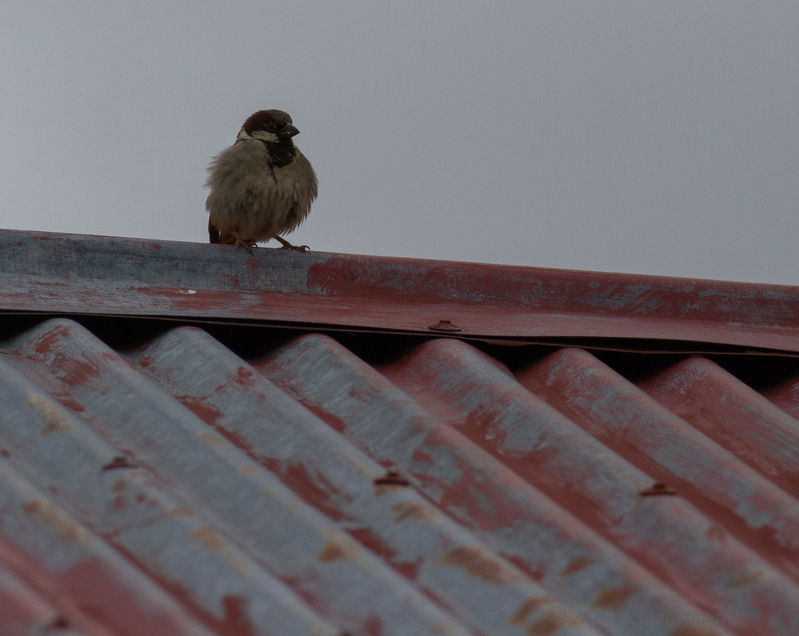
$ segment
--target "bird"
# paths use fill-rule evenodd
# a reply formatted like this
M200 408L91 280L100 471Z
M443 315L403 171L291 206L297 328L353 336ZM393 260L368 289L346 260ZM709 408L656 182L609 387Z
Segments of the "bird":
M318 192L318 181L310 162L296 146L293 139L300 131L295 127L289 114L283 110L269 109L256 111L244 121L233 144L211 159L205 184L210 190L205 206L209 214L208 228L210 243L243 247L251 254L257 242L264 242L273 238L282 244L281 248L305 253L309 250L308 245L293 245L280 235L295 230L308 215Z

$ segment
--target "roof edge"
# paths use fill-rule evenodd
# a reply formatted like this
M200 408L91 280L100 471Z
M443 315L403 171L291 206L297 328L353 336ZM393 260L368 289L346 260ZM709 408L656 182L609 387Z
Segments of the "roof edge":
M302 254L267 248L255 249L253 254L232 247L170 241L11 230L0 230L0 311L257 321L296 324L502 338L568 337L679 340L799 351L799 287L670 277L316 252Z

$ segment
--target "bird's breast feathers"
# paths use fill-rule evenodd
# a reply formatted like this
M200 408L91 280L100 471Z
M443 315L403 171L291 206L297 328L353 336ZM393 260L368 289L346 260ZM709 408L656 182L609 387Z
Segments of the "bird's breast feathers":
M307 159L297 149L294 161L284 166L275 166L270 163L267 148L262 142L253 138L239 138L235 144L221 152L212 162L207 183L211 190L206 204L212 223L221 229L237 227L240 234L254 240L264 240L279 233L291 231L306 217L317 194L316 177Z

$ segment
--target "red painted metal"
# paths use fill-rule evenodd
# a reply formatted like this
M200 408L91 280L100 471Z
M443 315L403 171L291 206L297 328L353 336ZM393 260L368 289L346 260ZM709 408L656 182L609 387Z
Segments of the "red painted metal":
M161 590L128 563L123 556L108 547L80 522L54 503L45 493L35 488L4 460L0 465L0 517L3 521L0 536L0 571L13 589L3 602L0 623L6 629L3 633L37 633L47 627L73 627L91 634L210 634L170 595ZM22 627L31 627L34 631L24 632Z
M59 618L56 608L34 590L22 579L9 570L0 568L0 633L12 634L17 633L33 633L37 625L55 624Z
M613 633L672 633L676 629L692 629L690 618L712 624L714 619L692 604L594 532L592 528L548 497L507 464L517 453L511 451L501 462L451 426L442 421L383 376L328 337L313 335L299 339L254 366L342 433L351 442L382 463L393 465L420 491L499 554L535 578L565 602L576 605L592 622ZM472 396L476 385L466 384L463 391ZM430 387L430 379L421 379L421 386ZM593 590L587 599L583 594L586 588Z
M789 352L799 352L799 288L315 253L309 255L127 239L0 231L0 416L0 633L65 628L92 634L418 633L695 635L799 633L799 486L799 364ZM763 377L738 377L755 346ZM594 350L554 345L552 339L574 337ZM236 323L236 328L197 328L198 323ZM517 346L542 338L549 346Z
M742 383L712 361L702 358L690 358L645 382L641 386L656 399L735 456L794 497L799 497L799 422L763 396ZM799 516L792 523L793 528L799 528Z
M636 468L521 386L508 371L499 367L495 361L466 344L452 339L428 342L391 368L389 377L398 385L423 400L437 401L453 426L501 460L504 465L552 498L688 598L701 599L699 606L709 613L723 615L741 631L754 630L767 619L781 622L787 632L799 629L799 616L790 608L799 604L799 586L731 536L721 543L712 536L716 524L681 497L643 498L639 494L658 480ZM569 373L571 384L561 388L556 401L589 405L605 418L617 411L605 407L628 382L606 372L607 383L599 389L598 373L585 377L588 365L581 366L577 358L589 355L579 351L575 356L556 355L544 384ZM759 572L759 582L731 589L724 582L741 576L741 572ZM780 530L798 527L799 518L785 510ZM774 489L772 504L789 504L791 500ZM684 574L701 561L705 566L688 579ZM776 617L773 601L778 598L786 614ZM658 527L656 538L648 531L653 525ZM625 400L621 408L634 404L636 400ZM586 385L596 391L586 395ZM575 369L563 368L575 361Z
M588 353L577 349L564 349L519 372L519 380L524 386L556 408L604 445L649 475L652 483L665 483L705 516L707 527L695 543L685 543L689 548L712 551L720 546L725 550L733 536L794 580L799 580L799 538L794 531L799 521L795 500L775 485L696 430L674 413L664 408L645 393ZM755 564L722 574L724 568L717 566L705 573L720 580L734 580L746 572L766 573L769 568L763 564ZM661 549L660 540L649 548L654 553ZM754 611L757 604L753 602L745 605L748 612ZM739 382L738 393L752 391ZM661 527L668 528L668 520L660 520Z
M89 427L72 421L67 432L42 440L32 430L27 438L4 435L7 449L36 467L38 477L51 488L61 482L72 505L82 511L87 522L152 577L181 592L182 600L219 633L235 634L260 633L267 625L277 633L334 633L305 606L306 601L317 611L333 611L338 622L357 631L368 631L369 622L392 622L401 616L406 627L417 633L431 633L446 624L454 634L460 627L316 510L303 505L293 493L175 400L144 380L125 360L76 323L54 319L9 344L7 351L16 364L35 375L41 385L56 396L67 396L70 407L79 411ZM86 468L103 476L95 493L78 474L73 484L51 460L56 453L81 458ZM171 497L149 481L152 474L161 482L180 484L184 496ZM225 611L232 598L242 608L234 618ZM299 553L280 549L296 541L304 547ZM103 449L96 433L121 450ZM377 600L366 606L358 600L373 593ZM40 449L46 443L58 444L58 448ZM280 582L292 580L292 591ZM166 552L160 542L170 538ZM137 458L114 461L121 455ZM253 517L253 505L260 513ZM213 480L199 479L212 474ZM192 509L202 507L202 515Z
M763 394L772 402L795 419L799 420L799 373L783 381L776 386L770 386L763 391Z
M307 502L344 525L348 532L432 597L440 599L461 620L486 633L504 632L515 621L517 631L536 630L555 612L560 614L564 624L580 624L579 619L557 603L541 586L447 518L401 478L386 478L386 469L352 446L341 436L204 331L191 328L177 328L164 334L143 350L129 353L149 378L168 391L221 434L277 475ZM354 586L339 572L334 574L345 587ZM459 577L455 585L452 574L462 570L473 575ZM326 601L335 602L335 590L327 588ZM352 608L352 612L371 610L366 605ZM370 582L370 588L377 593L377 586ZM536 598L535 606L530 606L530 598Z
M270 249L257 249L254 256L231 247L133 239L6 231L0 233L0 310L151 316L201 320L231 320L427 333L429 326L445 320L458 326L460 336L506 338L580 337L673 340L770 348L799 352L799 287L632 275L322 253L300 254Z

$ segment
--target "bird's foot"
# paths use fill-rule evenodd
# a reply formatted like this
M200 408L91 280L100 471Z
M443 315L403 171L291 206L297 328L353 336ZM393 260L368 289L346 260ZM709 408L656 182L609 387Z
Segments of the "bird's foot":
M282 244L280 249L284 249L296 251L302 253L307 253L311 249L306 245L302 245L296 246L279 236L273 237Z
M297 245L299 246L292 245L287 246L282 246L278 249L286 249L296 251L304 254L310 251L309 245Z
M243 247L252 257L254 254L253 250L256 246L256 242L252 240L244 239L237 237L235 244L237 248Z
M222 231L221 233L215 230L217 229L209 225L209 232L212 243L218 243L224 245L229 245L246 249L250 255L254 255L253 250L256 246L256 240L248 239L242 237L236 232Z

